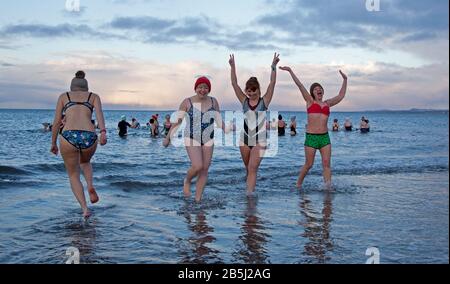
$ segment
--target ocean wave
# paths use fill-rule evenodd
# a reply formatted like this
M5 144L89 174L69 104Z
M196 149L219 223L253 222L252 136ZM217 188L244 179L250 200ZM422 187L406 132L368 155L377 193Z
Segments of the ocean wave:
M385 174L388 175L392 174L411 173L443 172L449 171L448 165L433 165L425 166L416 165L412 166L386 166L366 167L348 168L336 167L332 167L332 175L352 175L356 176L375 175L381 175ZM280 171L280 167L267 167L260 169L260 175L265 176L269 173L275 173L276 177L285 177L294 175L298 175L298 171L300 167L298 166L294 170L284 171ZM317 168L312 168L308 175L322 175L322 170L320 166ZM217 174L222 174L218 172Z
M11 188L33 187L41 186L42 184L42 182L34 181L22 181L15 179L0 179L0 189Z
M12 176L25 175L29 174L29 172L25 170L19 169L15 167L5 166L1 166L0 164L0 176Z

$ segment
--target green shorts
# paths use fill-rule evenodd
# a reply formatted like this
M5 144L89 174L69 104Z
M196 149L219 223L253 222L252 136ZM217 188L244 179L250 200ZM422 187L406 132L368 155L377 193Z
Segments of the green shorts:
M312 134L306 133L306 135L305 146L313 148L319 150L326 146L331 145L331 142L330 138L329 133L323 134Z

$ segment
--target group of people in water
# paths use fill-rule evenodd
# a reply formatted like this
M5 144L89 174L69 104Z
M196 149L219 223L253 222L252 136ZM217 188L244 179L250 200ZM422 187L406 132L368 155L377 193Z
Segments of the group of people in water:
M361 119L360 126L361 127L355 129L358 130L362 133L366 133L370 132L370 129L369 120L363 116ZM343 129L345 131L352 131L354 130L353 125L351 119L347 117L344 122ZM341 130L338 119L334 119L333 122L332 126L332 130L333 132L337 132Z
M338 95L329 99L324 99L325 89L318 83L314 83L308 91L292 69L288 66L276 67L280 61L279 54L275 53L270 68L270 82L264 93L256 76L248 79L244 88L239 85L235 58L232 53L229 58L231 85L237 98L241 104L244 115L244 126L240 136L240 153L246 172L246 185L248 195L255 193L258 170L267 148L267 123L266 114L273 99L278 69L289 73L304 99L307 112L307 121L305 147L305 164L301 167L296 186L301 189L304 179L314 163L316 151L321 153L324 181L327 187L331 186L331 142L328 130L328 123L331 108L338 104L345 98L347 87L347 76L339 70L343 83ZM90 216L80 177L82 172L86 180L91 204L99 201L93 182L91 159L95 152L98 144L103 146L107 144L107 134L100 96L89 91L88 84L83 71L79 71L72 81L71 90L59 96L56 108L52 131L52 139L51 152L56 155L61 152L70 181L72 190L81 206L85 218ZM227 127L221 117L219 100L210 96L212 84L208 77L199 77L194 84L194 95L186 98L180 103L175 122L170 123L170 117L166 117L164 147L169 147L183 121L187 120L184 132L184 144L191 163L184 180L183 191L186 198L191 197L191 183L196 180L195 200L200 203L206 184L214 150L214 134L215 126L228 134L231 127ZM136 120L131 123L126 122L126 117L122 117L119 128L125 130L120 133L126 135L126 128L140 125ZM148 124L154 135L159 129L158 116L151 118ZM98 121L99 137L91 120L94 110ZM282 135L286 124L280 116L277 125ZM57 136L64 116L65 123L61 131L60 147L57 144ZM295 118L290 123L291 134L296 134L297 130Z
M165 121L162 125L162 130L158 120L160 114L156 114L152 115L146 125L141 127L141 125L137 119L133 117L131 124L127 122L127 119L125 115L121 115L121 120L118 124L118 135L123 138L127 137L128 133L128 128L135 129L139 129L144 128L149 130L151 137L161 137L161 136L165 137L169 132L172 126L170 118L170 114L165 116Z

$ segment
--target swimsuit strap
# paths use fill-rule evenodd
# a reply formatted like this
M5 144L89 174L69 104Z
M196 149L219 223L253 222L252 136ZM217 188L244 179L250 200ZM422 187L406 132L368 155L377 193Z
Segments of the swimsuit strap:
M71 98L70 97L69 92L66 92L67 97L69 101L70 102L71 102Z
M87 100L87 104L88 102L90 105L90 101L92 94L92 93L91 91Z
M212 105L211 109L215 110L214 101L212 97L210 98L211 100Z

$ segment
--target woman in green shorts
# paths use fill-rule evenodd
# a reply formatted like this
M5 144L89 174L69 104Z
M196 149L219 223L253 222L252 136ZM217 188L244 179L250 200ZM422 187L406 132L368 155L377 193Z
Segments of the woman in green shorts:
M288 71L291 75L294 81L299 88L303 97L307 104L308 122L306 131L305 150L305 164L301 169L297 183L297 187L301 189L305 177L314 164L315 155L317 150L319 150L322 158L323 174L325 183L328 188L331 186L331 143L328 131L328 121L330 114L330 108L340 103L345 97L347 86L347 76L341 71L339 71L343 79L343 84L338 96L325 101L323 101L324 89L320 84L314 83L311 87L309 93L294 73L290 67L280 67L281 70Z

